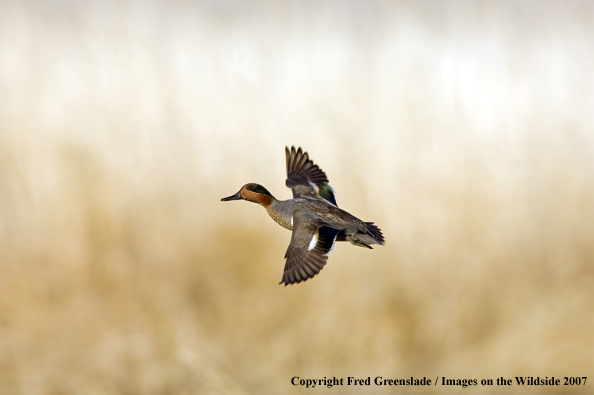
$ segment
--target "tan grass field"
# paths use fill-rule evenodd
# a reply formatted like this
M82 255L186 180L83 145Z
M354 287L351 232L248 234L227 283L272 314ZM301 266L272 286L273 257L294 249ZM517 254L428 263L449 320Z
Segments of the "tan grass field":
M292 393L377 394L589 394L594 388L594 4L580 1L459 2L269 1L31 1L5 1L0 4L0 394L288 394ZM279 286L290 233L273 223L261 207L245 202L219 202L249 181L263 184L277 197L286 200L284 145L302 146L329 176L341 208L382 227L388 245L370 250L338 244L320 276L296 286ZM293 378L353 377L478 379L477 387L342 387L308 389L290 384ZM482 386L480 380L518 376L588 377L586 385L550 387Z

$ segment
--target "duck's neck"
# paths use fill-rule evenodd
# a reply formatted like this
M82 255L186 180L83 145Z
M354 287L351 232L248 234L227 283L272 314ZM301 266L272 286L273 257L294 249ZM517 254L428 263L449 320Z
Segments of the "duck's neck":
M267 212L273 220L283 227L289 230L293 230L292 223L292 213L288 212L283 209L283 205L274 203L283 203L275 199L272 204L267 208Z
M271 206L276 199L270 194L256 193L245 189L241 192L243 197L247 200L261 205L267 209Z
M261 194L257 194L257 199L255 202L261 205L265 208L268 209L274 203L275 199L274 197L267 195Z

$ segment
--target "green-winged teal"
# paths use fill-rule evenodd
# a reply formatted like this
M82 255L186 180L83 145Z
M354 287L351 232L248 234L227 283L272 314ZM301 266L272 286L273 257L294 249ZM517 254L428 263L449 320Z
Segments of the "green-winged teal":
M283 276L280 284L290 284L299 283L313 277L322 270L336 241L348 241L353 245L370 248L370 244L384 245L384 238L380 229L371 222L364 222L347 212L337 207L333 189L328 183L328 179L325 173L309 159L308 154L299 149L285 147L287 174L286 186L292 189L293 199L282 201L277 200L269 191L259 184L251 183L245 185L234 195L221 199L222 201L245 200L257 203L263 206L271 217L280 225L292 231L292 237L285 255L286 260Z

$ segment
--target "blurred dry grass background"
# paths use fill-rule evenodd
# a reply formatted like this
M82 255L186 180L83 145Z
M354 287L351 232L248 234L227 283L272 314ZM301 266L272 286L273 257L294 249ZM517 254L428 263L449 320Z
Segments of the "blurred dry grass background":
M594 4L580 1L422 2L126 1L35 1L2 1L0 11L0 394L89 394L302 393L306 389L290 385L290 378L443 376L476 379L521 376L590 376L586 387L540 389L511 387L505 393L591 393L594 383L594 243ZM328 174L341 207L383 228L388 245L371 251L340 244L322 273L310 282L286 288L279 285L290 233L275 225L261 208L244 202L219 202L247 182L260 182L279 198L291 197L284 185L284 145L302 145ZM458 393L460 388L405 389L407 393ZM500 393L498 387L464 389L473 393ZM371 387L365 393L391 393L397 389ZM333 393L360 393L358 388L342 387Z

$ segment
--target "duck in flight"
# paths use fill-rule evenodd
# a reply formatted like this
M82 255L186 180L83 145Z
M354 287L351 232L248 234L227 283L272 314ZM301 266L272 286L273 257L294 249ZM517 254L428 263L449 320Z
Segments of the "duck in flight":
M222 201L245 200L262 205L275 222L292 231L291 240L285 255L286 261L282 278L280 284L293 284L308 280L318 274L325 265L336 241L348 241L354 245L371 249L372 244L384 245L384 238L380 229L371 222L365 222L337 207L334 189L329 185L327 176L309 157L301 148L285 147L287 175L286 186L293 191L293 199L283 201L278 200L263 186L253 183L246 184L234 195L221 199Z

